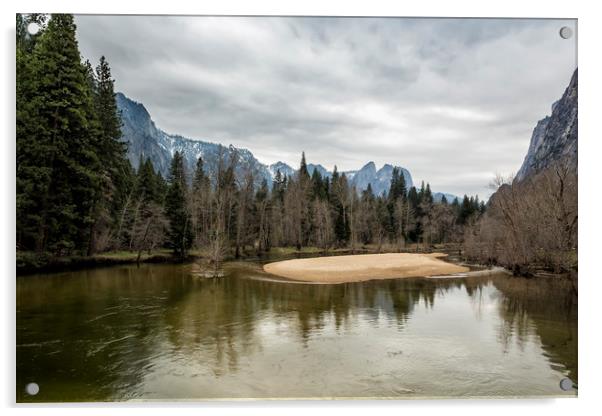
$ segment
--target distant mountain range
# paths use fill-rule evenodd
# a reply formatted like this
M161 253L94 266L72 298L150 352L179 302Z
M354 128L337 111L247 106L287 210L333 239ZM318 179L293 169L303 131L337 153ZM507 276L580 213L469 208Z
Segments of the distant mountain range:
M562 159L577 168L578 107L578 73L576 69L561 99L553 104L551 114L538 122L533 132L527 154L520 169L516 175L516 180L520 181L533 174L541 171L554 162Z
M360 169L353 171L344 171L339 173L344 173L351 184L355 186L358 191L364 191L370 184L374 193L379 195L389 190L394 165L386 164L377 170L374 162L369 162ZM274 176L279 169L282 174L289 176L295 173L296 170L284 162L278 162L269 166L270 173ZM332 177L332 172L321 165L307 164L308 171L311 176L316 168L322 177ZM404 177L408 189L414 184L410 173L406 168L399 167Z
M167 133L157 127L143 104L133 101L121 93L116 93L117 108L121 111L122 121L122 140L128 144L128 157L133 166L137 168L141 157L150 158L154 166L165 178L168 174L171 160L176 151L180 151L184 156L185 163L189 172L193 172L199 156L203 158L205 170L209 173L216 172L220 158L227 160L236 152L239 160L237 174L241 177L245 172L252 171L258 184L265 178L270 185L278 170L284 175L290 176L295 174L296 169L281 161L268 166L258 161L249 149L237 148L231 145L227 147L220 144L207 141L186 138L181 136ZM350 182L360 192L366 189L370 183L374 193L379 195L389 190L394 165L386 164L378 170L373 162L369 162L358 170L340 172L345 174ZM308 170L311 176L316 168L323 177L331 177L333 173L321 165L308 163ZM414 185L410 172L403 167L399 167L404 177L408 189ZM443 193L437 192L432 195L437 203L442 200ZM450 194L445 194L447 201L452 202L455 196Z

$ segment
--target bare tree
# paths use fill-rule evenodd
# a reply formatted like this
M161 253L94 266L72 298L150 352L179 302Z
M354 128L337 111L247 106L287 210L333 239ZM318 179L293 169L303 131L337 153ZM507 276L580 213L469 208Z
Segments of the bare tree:
M314 225L315 241L318 247L325 251L329 248L333 241L334 235L332 219L328 202L317 198L313 203L314 218L313 216Z
M168 226L168 221L164 214L163 209L160 205L151 202L144 207L144 211L141 216L142 220L138 221L135 226L132 233L133 248L137 251L137 262L139 263L141 258L142 252L146 250L150 254L152 250L159 246L165 238L165 232Z
M558 272L569 272L576 267L577 235L577 174L574 166L560 161L542 172L519 181L497 176L492 185L498 189L490 200L487 212L477 223L467 229L465 237L465 248L468 255L483 261L499 263L512 269L517 273L527 273L540 268L548 269Z

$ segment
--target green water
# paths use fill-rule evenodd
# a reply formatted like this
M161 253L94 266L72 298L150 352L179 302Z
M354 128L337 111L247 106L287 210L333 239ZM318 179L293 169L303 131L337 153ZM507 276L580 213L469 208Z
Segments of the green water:
M532 280L501 275L460 279L404 279L333 285L313 285L268 281L257 264L229 264L225 278L207 280L192 276L189 265L153 265L118 267L48 275L24 276L17 279L16 387L17 401L50 401L163 400L229 398L390 397L396 398L490 396L574 396L576 392L562 392L558 383L566 376L577 382L577 304L568 284L553 279ZM23 388L29 382L39 383L40 393L29 397Z

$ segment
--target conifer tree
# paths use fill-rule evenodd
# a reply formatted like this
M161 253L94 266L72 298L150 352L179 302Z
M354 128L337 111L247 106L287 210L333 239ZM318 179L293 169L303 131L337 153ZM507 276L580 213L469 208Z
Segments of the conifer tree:
M170 170L170 179L165 204L165 210L166 216L169 222L168 243L175 255L181 258L185 258L192 241L192 232L190 222L190 218L186 204L186 185L183 158L180 152L176 151L173 157Z
M94 73L88 60L84 65L90 89L93 93L95 114L98 120L99 128L99 135L96 152L100 161L100 192L95 205L95 221L93 225L93 233L88 251L91 255L96 249L94 244L95 238L95 233L100 234L104 232L103 228L110 228L114 226L111 220L115 218L118 212L125 203L132 186L131 166L126 156L127 147L121 140L121 119L117 107L114 90L114 82L112 78L110 68L103 55Z
M26 93L20 98L29 102L27 108L31 113L28 131L17 128L17 175L20 179L17 185L18 214L20 222L24 222L24 230L28 235L23 242L25 246L29 246L33 237L35 249L42 251L47 249L59 253L66 253L87 248L90 226L93 222L93 207L99 191L99 172L100 162L95 151L98 141L98 123L94 111L91 92L86 78L85 69L81 62L75 32L76 28L71 14L54 14L50 19L47 26L37 40L31 56L31 76ZM28 230L37 230L34 238Z
M300 165L299 174L300 178L304 180L308 180L310 177L307 166L306 161L305 152L302 152L302 156Z
M433 203L433 198L429 183L427 183L426 186L426 188L424 192L424 199L426 203L431 204Z

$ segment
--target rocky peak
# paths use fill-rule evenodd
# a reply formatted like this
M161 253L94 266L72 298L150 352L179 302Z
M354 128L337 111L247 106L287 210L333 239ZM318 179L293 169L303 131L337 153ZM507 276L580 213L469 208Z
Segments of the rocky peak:
M569 84L560 100L553 104L551 114L538 122L532 134L529 149L522 165L516 176L516 180L520 181L527 177L544 169L554 162L562 159L576 167L577 163L578 103L578 72L576 68Z

